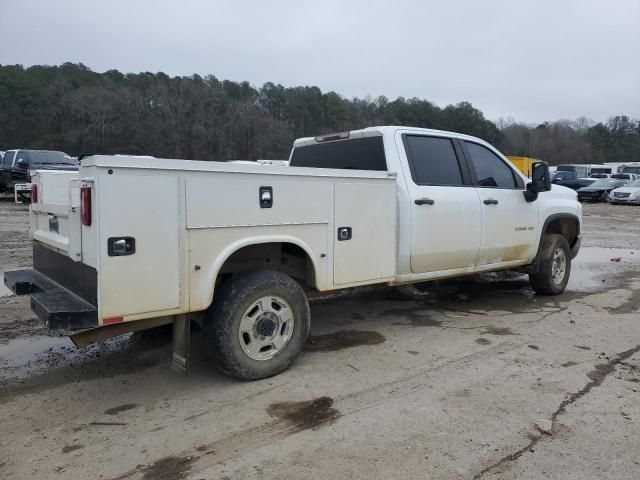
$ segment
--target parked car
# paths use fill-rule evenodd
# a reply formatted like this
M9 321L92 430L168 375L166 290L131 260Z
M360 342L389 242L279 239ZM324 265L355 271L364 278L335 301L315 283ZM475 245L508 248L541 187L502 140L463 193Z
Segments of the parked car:
M537 294L556 295L564 292L580 242L582 208L572 190L551 184L546 163L534 163L531 180L511 165L499 151L481 139L450 132L387 126L295 140L288 165L259 167L235 163L190 161L99 155L84 158L79 173L37 172L33 181L38 195L30 210L33 238L33 268L4 273L5 284L17 294L31 294L31 308L48 327L68 330L77 346L161 324L174 324L173 366L185 369L191 318L200 322L216 366L227 374L247 381L268 377L287 369L302 352L309 336L311 320L307 294L368 285L397 286L488 271L515 269L529 275L530 284ZM69 176L66 186L40 188L45 178Z
M13 191L15 185L21 183L30 183L31 172L38 170L78 171L78 164L75 160L65 153L60 151L36 150L20 150L8 150L0 164L0 191Z
M624 185L626 182L614 179L598 179L588 186L578 189L578 201L604 202L608 200L611 191Z
M580 178L579 177L578 182L580 186L579 188L587 187L593 184L597 179L595 178Z
M617 179L627 181L627 182L635 180L639 178L639 175L632 173L618 173L616 174L612 174L611 177L613 179Z
M592 178L584 178L578 177L576 173L571 171L556 171L551 177L552 183L566 187L576 190L580 188L585 187L589 185L596 180Z
M613 190L609 194L609 201L613 204L640 204L640 180L635 180Z

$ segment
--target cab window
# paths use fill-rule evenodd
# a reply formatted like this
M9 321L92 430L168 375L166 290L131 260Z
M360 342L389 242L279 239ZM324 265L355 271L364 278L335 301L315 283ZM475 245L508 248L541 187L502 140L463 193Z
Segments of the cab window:
M415 184L420 185L451 186L464 186L464 181L460 166L452 140L447 138L412 135L404 135L403 138L412 177Z
M4 168L11 168L13 164L13 160L15 155L15 151L8 151L10 152L6 152L2 161L1 167Z
M472 168L475 172L477 186L482 187L506 189L511 189L522 188L522 183L509 166L501 159L491 151L484 146L471 142L464 141Z
M360 170L383 171L387 170L383 140L381 136L325 142L294 148L290 162L290 167L303 167L326 168Z

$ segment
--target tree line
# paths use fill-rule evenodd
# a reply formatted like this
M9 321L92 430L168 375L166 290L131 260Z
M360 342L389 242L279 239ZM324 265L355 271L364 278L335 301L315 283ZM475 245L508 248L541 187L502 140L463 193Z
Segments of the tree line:
M640 121L617 115L605 123L596 123L585 118L532 125L502 119L495 123L485 118L482 112L466 102L440 107L427 100L415 98L391 100L383 96L347 99L335 92L323 92L315 86L286 87L268 82L258 89L249 83L220 80L213 75L171 76L161 73L124 74L116 70L98 73L81 64L66 63L59 66L40 66L0 65L0 149L23 148L62 150L73 155L84 153L117 153L150 155L158 157L225 161L235 159L286 159L295 138L355 129L375 125L405 125L461 132L482 138L497 146L506 154L532 156L552 163L599 163L607 161L640 161Z

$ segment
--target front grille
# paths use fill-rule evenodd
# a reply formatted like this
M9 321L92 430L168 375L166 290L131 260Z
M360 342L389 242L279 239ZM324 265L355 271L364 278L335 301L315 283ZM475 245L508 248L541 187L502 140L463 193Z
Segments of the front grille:
M617 198L628 198L630 195L630 193L616 192L614 192L614 197Z

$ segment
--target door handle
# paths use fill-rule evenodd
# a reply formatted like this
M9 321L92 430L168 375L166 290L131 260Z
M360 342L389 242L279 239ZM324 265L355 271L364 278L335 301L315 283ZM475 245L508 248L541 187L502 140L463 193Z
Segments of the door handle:
M417 199L413 202L417 205L432 205L435 203L434 200L433 200L429 198L419 198L421 199Z
M486 205L496 205L499 203L498 200L490 198L488 199L486 199L482 202Z

